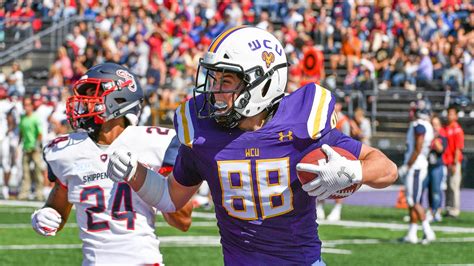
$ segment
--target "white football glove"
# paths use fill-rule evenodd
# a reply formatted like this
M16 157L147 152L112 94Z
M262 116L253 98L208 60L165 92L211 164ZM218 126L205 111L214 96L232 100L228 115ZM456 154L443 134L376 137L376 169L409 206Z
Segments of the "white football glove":
M118 150L113 152L111 156L108 164L107 175L110 179L116 182L128 181L134 177L137 167L138 162L136 154L122 150Z
M58 229L62 221L61 216L55 209L48 207L37 210L32 214L31 219L33 229L40 235L45 236L55 236Z
M317 165L313 164L299 163L295 166L297 170L317 174L316 178L302 186L303 190L307 192L311 196L317 196L320 200L325 199L332 195L335 192L354 184L362 182L362 168L360 160L349 160L339 154L328 145L324 144L322 147L322 151L328 156L328 162L325 164Z
M398 172L399 178L403 181L404 181L408 173L409 169L409 167L405 164L403 165L398 168Z

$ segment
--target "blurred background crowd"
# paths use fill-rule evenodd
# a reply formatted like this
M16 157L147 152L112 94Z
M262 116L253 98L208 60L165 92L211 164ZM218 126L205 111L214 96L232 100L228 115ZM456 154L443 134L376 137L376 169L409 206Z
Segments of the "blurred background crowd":
M474 24L474 5L468 0L417 0L299 1L229 1L81 1L77 0L61 1L7 1L0 10L0 15L6 22L2 24L3 37L8 32L13 32L14 38L26 37L42 28L42 19L49 18L54 21L77 15L86 18L77 23L66 37L66 41L57 51L56 61L50 66L47 84L48 88L60 88L71 85L92 65L108 61L127 65L141 78L147 94L158 93L163 103L171 105L189 95L194 84L197 62L212 39L225 29L242 24L254 24L273 33L286 44L286 52L292 64L288 90L293 91L309 79L326 84L330 89L357 90L372 90L374 78L380 91L400 86L413 91L420 87L432 89L461 91L468 95L474 90L474 35L472 31ZM14 65L10 74L3 73L0 82L10 95L16 93L22 97L25 91L20 68ZM314 76L306 77L301 62L307 49L318 49L322 62L329 59L329 66L324 70L324 64L317 64ZM35 45L42 46L40 40Z
M149 0L106 1L92 0L5 0L0 8L0 51L7 51L9 47L22 40L32 38L35 50L46 45L44 39L35 38L36 34L57 23L73 17L77 18L65 36L42 82L26 85L26 71L18 61L10 62L0 70L0 139L12 134L18 136L18 125L24 110L23 99L30 99L41 124L41 141L34 145L44 145L55 136L68 131L64 104L72 86L91 66L105 62L114 62L128 66L139 77L146 94L145 104L140 121L140 125L154 125L170 122L174 110L178 104L192 95L199 60L213 39L224 30L237 25L250 24L270 31L283 42L288 59L291 63L288 88L289 94L310 81L322 84L336 93L343 103L355 107L349 110L353 135L358 135L361 140L370 143L371 127L374 119L365 117L371 106L372 97L380 91L391 90L457 92L463 101L470 102L474 97L474 4L469 0L314 0L302 1L262 0L224 1L208 0L155 1ZM10 161L21 165L21 149ZM14 149L13 141L3 142L3 150ZM308 67L307 56L314 55L317 64Z

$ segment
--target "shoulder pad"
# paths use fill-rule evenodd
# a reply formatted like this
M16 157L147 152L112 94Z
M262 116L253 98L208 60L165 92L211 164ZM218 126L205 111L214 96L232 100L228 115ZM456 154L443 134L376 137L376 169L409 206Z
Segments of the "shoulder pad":
M162 127L158 126L128 126L125 130L124 132L127 131L127 137L128 135L133 138L144 136L146 140L146 136L151 134L163 136L173 137L175 134L175 130L171 128Z
M334 95L330 91L319 85L313 83L312 86L308 85L304 87L305 91L305 98L307 97L311 100L309 104L310 106L309 115L307 121L307 131L309 136L313 139L318 139L336 126L337 122L337 115L335 111L334 112L335 99Z
M62 150L66 147L83 141L87 139L88 137L87 133L83 132L75 132L73 133L67 134L59 136L49 142L48 143L44 148L44 153L55 151Z
M194 125L193 123L195 114L194 109L193 103L193 99L191 99L181 104L180 104L175 113L174 124L180 143L192 148L193 143L194 139Z

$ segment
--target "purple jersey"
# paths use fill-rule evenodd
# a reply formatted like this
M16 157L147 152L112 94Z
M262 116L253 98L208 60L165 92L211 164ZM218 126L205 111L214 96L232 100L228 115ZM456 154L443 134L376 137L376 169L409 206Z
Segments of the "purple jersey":
M327 90L315 84L310 84L283 98L273 118L257 131L243 131L237 128L231 129L223 129L212 119L198 119L195 114L194 98L183 104L176 110L175 123L176 130L182 144L174 168L174 176L179 183L185 186L195 186L204 180L208 181L214 203L226 265L294 264L309 265L320 259L321 242L318 237L315 210L315 199L302 190L301 185L297 177L295 166L308 152L325 144L342 147L358 157L361 149L361 143L346 136L334 129L337 119L334 110L335 97ZM195 98L198 107L203 99L199 96Z

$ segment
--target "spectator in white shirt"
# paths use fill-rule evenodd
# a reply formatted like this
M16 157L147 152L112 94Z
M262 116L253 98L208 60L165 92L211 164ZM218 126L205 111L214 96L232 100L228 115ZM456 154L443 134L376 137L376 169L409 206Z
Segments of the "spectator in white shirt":
M9 85L8 94L10 95L15 92L20 96L24 96L25 90L23 79L24 79L23 73L20 68L20 65L16 62L14 62L12 66L12 70L10 76L9 74L8 81Z

